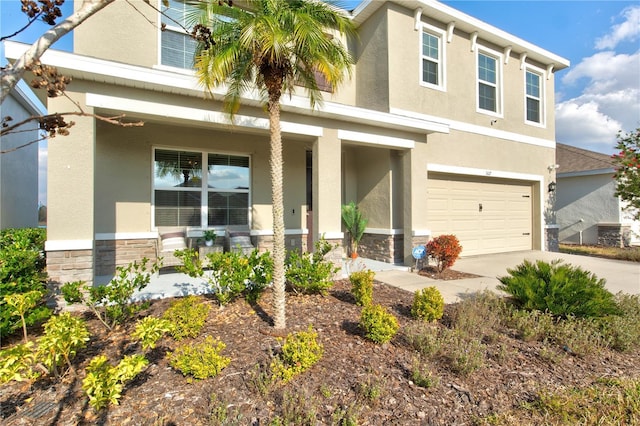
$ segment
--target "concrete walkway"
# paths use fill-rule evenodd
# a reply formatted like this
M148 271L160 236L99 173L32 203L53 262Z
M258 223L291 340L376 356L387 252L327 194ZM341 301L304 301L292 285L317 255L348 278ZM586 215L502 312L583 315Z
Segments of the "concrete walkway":
M550 261L561 258L566 263L581 267L586 270L595 273L597 277L606 279L606 287L613 293L622 292L633 294L640 294L640 263L611 260L591 257L539 251L520 252L477 256L458 259L452 268L457 271L475 274L480 277L448 281L434 280L411 272L409 268L363 258L345 261L340 274L346 278L350 272L367 269L374 271L376 280L413 292L426 287L434 286L439 289L447 303L454 303L475 292L486 290L496 291L496 287L499 283L497 277L507 275L507 269L516 267L526 259L532 261L539 260ZM150 284L141 292L134 295L135 300L143 300L183 296L190 294L202 294L210 291L204 280L191 278L184 274L172 273L164 273L152 277ZM96 283L107 283L112 277L96 277Z
M439 289L447 303L454 303L475 292L486 290L496 291L496 287L499 283L498 277L508 275L507 269L516 267L525 260L534 261L538 260L551 261L557 259L562 259L564 263L579 266L588 271L593 272L597 277L606 279L606 286L612 293L622 292L632 294L640 294L640 263L634 262L618 261L591 257L549 252L531 251L476 256L458 259L452 268L457 271L475 274L480 277L450 281L435 280L421 276L416 273L389 269L377 271L375 279L382 282L399 287L412 292L427 287L434 286Z

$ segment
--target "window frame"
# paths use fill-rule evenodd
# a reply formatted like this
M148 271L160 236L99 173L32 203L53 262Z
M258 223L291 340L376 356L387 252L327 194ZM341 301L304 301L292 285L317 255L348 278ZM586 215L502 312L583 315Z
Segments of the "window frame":
M431 88L436 90L445 91L447 86L446 71L446 47L445 39L446 35L445 31L423 22L420 27L419 36L419 82L421 86ZM423 54L423 42L424 32L434 37L438 40L438 50L439 56L437 60ZM438 76L439 78L438 84L435 84L424 81L423 77L425 60L437 63Z
M546 86L545 71L529 64L526 64L523 71L524 97L524 122L529 125L546 128L546 113L545 102ZM530 74L536 75L539 79L539 96L537 99L527 93L527 75ZM539 122L533 121L528 119L528 113L527 102L529 98L536 99L539 103L539 116L540 120Z
M169 191L187 191L198 192L200 195L200 224L196 226L184 226L185 228L198 230L210 229L223 230L228 226L245 226L250 227L252 222L252 156L248 154L235 152L212 150L204 150L200 148L186 147L164 146L152 146L151 153L151 180L150 184L151 192L151 228L157 230L158 226L156 223L156 190ZM199 153L201 156L202 175L200 188L178 188L156 187L155 180L155 165L156 151L163 151L186 152ZM248 189L236 189L222 188L218 190L213 190L213 188L209 188L208 165L210 154L227 156L244 157L248 160ZM218 192L221 193L238 193L247 194L247 224L237 224L213 225L209 224L209 208L208 201L209 194ZM159 225L162 226L183 226L181 225Z
M190 38L189 33L182 28L170 22L164 22L164 15L158 11L158 22L166 24L164 32L161 29L159 24L158 29L158 36L157 40L158 46L158 68L166 68L172 70L179 70L183 72L194 72L193 65L184 67L163 63L163 33L169 32L175 34L181 35L187 38ZM158 0L158 10L163 11L168 10L162 5L162 0ZM185 3L179 0L169 0L174 2ZM184 20L184 12L182 15Z
M504 99L503 68L503 57L501 53L492 50L478 45L476 53L476 112L497 117L503 118ZM495 69L496 77L496 83L480 79L480 54L494 60L496 65ZM496 109L495 111L490 110L480 107L480 84L484 84L495 88L496 93L495 97Z

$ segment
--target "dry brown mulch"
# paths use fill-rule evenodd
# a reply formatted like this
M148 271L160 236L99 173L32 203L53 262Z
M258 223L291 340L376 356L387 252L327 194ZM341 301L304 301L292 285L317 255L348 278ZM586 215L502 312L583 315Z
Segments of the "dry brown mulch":
M474 274L457 271L449 268L439 271L436 267L432 266L426 266L419 271L418 274L432 279L448 281L449 280L455 280L469 278L475 278L480 276Z
M177 343L166 336L157 348L147 355L151 362L147 370L125 388L119 404L97 413L89 407L81 386L85 367L92 357L101 353L107 354L114 363L124 355L141 349L128 343L132 325L109 333L88 315L92 333L90 344L75 359L76 370L68 373L62 381L44 380L31 384L13 383L0 387L0 424L7 425L196 425L218 424L267 425L277 417L291 419L294 413L311 414L317 424L336 424L341 414L351 413L360 425L469 425L477 418L511 409L534 399L539 390L590 384L599 377L640 376L640 354L622 354L606 351L599 355L580 358L559 351L553 361L541 355L542 343L521 341L507 331L495 339L485 342L484 366L466 377L453 373L445 362L434 362L430 368L440 379L438 385L430 389L421 388L411 381L411 368L418 354L407 344L404 330L416 322L409 316L413 293L375 282L374 302L386 306L399 319L402 329L389 344L377 345L365 339L358 325L360 311L351 294L349 281L338 281L327 296L287 296L288 327L292 330L303 330L312 324L324 346L324 355L320 362L288 384L270 387L267 392L261 392L259 374L280 346L278 339L260 331L270 324L272 312L269 293L254 307L239 299L221 310L214 302L204 329L197 342L209 335L220 338L226 345L224 353L233 360L217 377L200 381L189 380L168 366L165 353L176 348ZM172 300L155 301L145 313L160 316ZM437 326L445 327L455 306L447 305L444 319ZM220 413L227 414L227 423L213 421L222 417ZM308 424L301 420L291 420L291 424Z

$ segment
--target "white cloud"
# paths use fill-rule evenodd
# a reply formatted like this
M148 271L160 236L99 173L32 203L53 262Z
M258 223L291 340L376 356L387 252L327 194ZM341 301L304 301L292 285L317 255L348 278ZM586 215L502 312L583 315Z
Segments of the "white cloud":
M586 90L593 93L599 93L624 89L640 86L640 51L630 54L618 54L612 51L598 52L592 56L585 58L578 64L567 72L562 79L563 84L569 85L576 84L582 79L588 79L588 84Z
M612 26L610 33L596 40L595 45L596 49L600 50L607 49L614 49L620 42L627 41L631 42L637 40L640 35L640 6L631 6L623 10L620 15L624 18L624 22Z
M600 111L597 103L593 101L585 102L581 102L579 98L556 104L556 140L559 142L582 147L588 149L601 152L610 153L614 152L614 147L618 131L622 129L620 122Z
M611 51L597 53L584 59L564 75L561 82L567 86L585 84L579 96L559 102L556 106L556 139L560 142L580 146L602 152L612 153L617 131L629 131L640 126L640 51L630 54L624 54Z

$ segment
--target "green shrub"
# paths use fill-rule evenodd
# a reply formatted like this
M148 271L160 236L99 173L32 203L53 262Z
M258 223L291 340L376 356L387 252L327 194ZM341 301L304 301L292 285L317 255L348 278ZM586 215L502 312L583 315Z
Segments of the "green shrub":
M542 261L538 261L534 264L526 260L522 264L513 269L508 269L509 276L499 278L501 284L498 289L511 294L520 307L527 310L537 310L561 316L574 315L580 317L600 317L618 312L614 295L605 289L605 279L599 279L592 273L585 271L581 268L563 264L558 260L549 263Z
M429 365L424 365L418 360L414 360L411 371L411 379L415 385L423 388L428 389L435 387L439 384L440 378L436 375L433 372L429 367Z
M111 404L117 405L125 384L137 376L148 364L148 360L141 355L125 356L116 367L109 364L106 356L100 355L91 360L86 370L87 374L83 382L82 387L89 398L89 403L95 410L99 410Z
M140 291L148 285L152 274L158 271L160 264L156 262L152 263L148 269L147 264L150 259L144 258L139 262L135 261L125 266L116 267L116 275L107 285L92 286L80 281L66 283L62 286L61 291L66 302L70 304L82 302L90 308L107 329L111 330L117 324L121 324L128 320L141 309L141 306L131 303L131 298L136 291Z
M430 322L440 319L444 313L444 299L438 289L432 286L415 292L411 312L412 316Z
M296 292L306 294L325 294L334 285L333 276L339 268L335 267L332 263L324 258L334 247L323 238L316 243L314 253L309 253L301 254L297 251L289 252L286 264L286 279L292 289Z
M294 378L297 375L307 370L319 361L323 354L323 345L317 341L317 334L310 324L308 330L289 334L283 341L281 352L280 356L274 359L271 364L271 370L274 378L287 382Z
M12 381L17 381L19 382L36 378L39 375L31 368L35 362L35 354L33 350L33 342L22 343L15 345L0 351L0 385Z
M251 302L257 301L263 291L272 282L273 262L270 253L266 252L261 254L255 249L249 256L239 252L215 252L207 254L206 260L202 261L193 250L177 251L176 255L182 259L183 265L176 267L178 271L185 273L192 277L204 277L212 288L214 296L222 307L243 294Z
M85 321L80 318L74 317L69 312L65 312L59 315L51 317L44 325L44 333L37 341L37 352L36 359L40 361L53 373L58 376L58 368L64 363L71 369L71 360L76 354L78 350L86 346L86 343L89 339L89 332Z
M348 276L352 286L352 293L356 301L356 304L360 306L365 306L371 304L373 300L373 282L375 273L370 270L354 272Z
M432 239L427 243L426 248L428 256L432 258L436 261L437 269L440 272L450 267L454 264L462 250L462 246L460 246L459 241L454 235L442 235Z
M395 316L387 311L387 309L380 305L372 305L374 304L363 307L360 319L360 326L364 331L367 338L376 343L385 343L391 340L397 332L399 328L398 322Z
M31 228L22 229L7 229L0 231L0 337L5 337L20 329L23 324L20 316L6 306L5 297L16 294L21 294L33 291L39 291L43 296L47 294L44 282L46 278L45 269L44 244L46 233L45 229ZM24 325L31 326L46 320L51 314L51 310L44 305L45 301L42 296L34 306L24 311Z
M458 330L447 330L444 334L445 342L443 346L441 354L448 363L450 368L453 372L462 376L467 376L484 365L485 361L485 347L478 338L468 336Z
M133 338L140 341L143 350L154 349L158 340L163 337L164 334L171 331L174 327L170 321L150 316L143 318L136 323L135 330L132 335Z
M197 336L204 325L211 306L204 302L197 296L191 295L172 302L170 306L163 314L163 319L168 320L174 326L170 332L173 338L179 341L185 338L191 338Z
M190 375L197 379L204 379L210 377L214 377L222 371L231 362L230 358L220 355L226 346L223 342L215 339L211 336L207 336L204 342L197 344L188 344L180 346L173 352L168 353L168 359L170 366L179 371L185 376Z
M27 325L25 317L26 313L32 310L42 298L43 294L37 290L33 290L23 293L15 293L4 296L4 301L6 305L6 309L10 310L11 314L15 316L19 316L23 327L23 337L26 344L27 340Z

